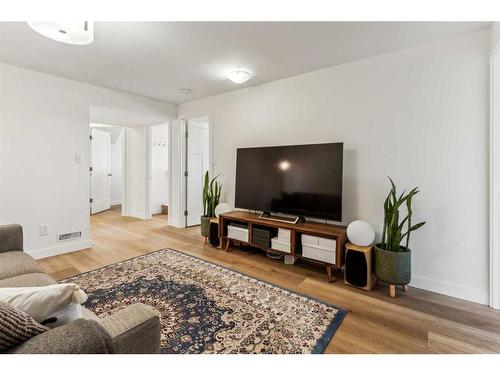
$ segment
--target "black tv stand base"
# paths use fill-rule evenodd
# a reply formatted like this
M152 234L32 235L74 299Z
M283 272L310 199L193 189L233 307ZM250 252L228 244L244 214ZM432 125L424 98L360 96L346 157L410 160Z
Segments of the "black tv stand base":
M259 218L269 220L287 223L294 224L302 223L305 222L305 218L303 216L289 217L285 216L273 215L269 212L262 212L264 213L260 214Z

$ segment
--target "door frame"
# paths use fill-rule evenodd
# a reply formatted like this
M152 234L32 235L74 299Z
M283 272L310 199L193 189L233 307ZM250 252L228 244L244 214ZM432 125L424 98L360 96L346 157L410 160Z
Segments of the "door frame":
M198 112L192 112L183 114L179 114L177 119L182 121L181 126L181 133L182 137L181 144L181 176L180 180L181 202L181 210L179 219L180 227L187 227L187 218L184 214L187 208L187 187L185 173L187 170L187 140L185 136L187 129L187 124L189 120L204 117L208 118L209 157L209 174L213 176L213 167L215 163L213 156L213 128L214 124L212 111L200 111ZM169 158L169 164L171 159Z
M491 49L490 60L490 154L489 173L490 177L489 186L489 197L490 201L489 224L489 271L490 307L500 310L500 41Z
M145 200L144 204L146 216L140 218L146 220L152 218L151 211L151 177L152 173L151 168L152 153L151 140L151 127L158 124L149 124L147 125L142 125L145 129L145 176ZM127 166L129 162L127 156L127 129L132 127L130 126L116 125L107 125L114 127L121 128L122 132L122 153L121 157L122 161L122 193L121 216L130 216L128 208L127 198L129 193L127 187ZM90 152L89 165L91 160L91 153L92 143L90 137L92 129L91 123L89 123L89 148ZM90 193L90 197L92 197L92 181L89 173ZM89 217L91 214L90 205L89 207Z

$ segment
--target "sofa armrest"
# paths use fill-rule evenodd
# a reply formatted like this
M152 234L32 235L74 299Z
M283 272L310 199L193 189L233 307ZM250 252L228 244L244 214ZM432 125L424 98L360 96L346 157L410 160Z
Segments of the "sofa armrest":
M19 251L23 251L23 233L21 225L15 224L10 225L0 225L0 252Z
M151 307L141 303L136 303L118 311L112 315L101 320L101 324L110 335L115 349L117 353L128 354L144 354L159 353L161 336L160 315L158 311Z
M36 336L27 341L10 351L11 353L20 354L109 354L115 352L113 346L111 338L99 322L91 320L79 319L68 324L54 328Z

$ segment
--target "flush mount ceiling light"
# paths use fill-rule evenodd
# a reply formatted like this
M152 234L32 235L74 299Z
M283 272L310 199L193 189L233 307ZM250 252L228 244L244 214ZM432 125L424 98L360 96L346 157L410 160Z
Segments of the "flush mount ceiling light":
M28 25L34 30L45 37L67 44L78 45L87 45L92 43L94 39L94 23L90 21L69 21L65 22L43 21L28 21Z
M193 90L185 88L181 88L180 90L179 88L179 93L183 95L189 95L193 92L191 91Z
M246 71L242 70L234 70L236 71L231 71L227 76L228 79L235 83L240 84L244 83L250 79L250 73Z

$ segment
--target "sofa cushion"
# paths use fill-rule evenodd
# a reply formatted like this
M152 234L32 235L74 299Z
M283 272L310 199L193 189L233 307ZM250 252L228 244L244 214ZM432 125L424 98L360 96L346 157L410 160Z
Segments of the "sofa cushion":
M18 224L13 224L11 225L0 225L0 252L23 251L23 232L22 227Z
M79 319L70 323L50 330L34 337L10 351L11 353L26 354L100 354L98 353L111 354L116 352L110 336L103 327L99 323L92 320ZM69 367L68 373L72 371ZM84 366L83 361L80 365Z
M0 288L5 287L19 287L40 286L44 286L51 285L56 283L54 279L43 273L29 273L20 275L0 280Z
M82 306L82 315L83 319L92 320L99 322L100 322L100 320L94 312Z
M38 323L29 315L7 304L0 301L0 352L4 352L13 348L37 335L47 331L48 328Z
M11 277L29 273L42 273L43 271L36 261L29 255L23 252L19 251L12 251L0 253L0 280Z

